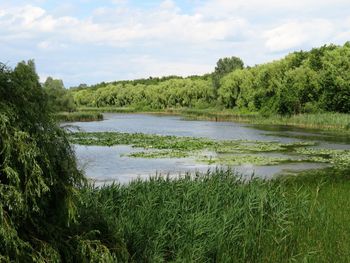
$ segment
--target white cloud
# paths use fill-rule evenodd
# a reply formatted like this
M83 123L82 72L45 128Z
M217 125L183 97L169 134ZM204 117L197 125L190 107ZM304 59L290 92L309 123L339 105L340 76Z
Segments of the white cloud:
M30 5L18 5L7 2L6 5L0 2L0 57L5 60L17 61L30 58L37 59L38 69L44 69L46 75L60 76L68 80L68 85L88 82L167 74L191 75L210 71L218 58L225 56L240 56L250 64L262 63L296 49L306 49L332 42L340 44L350 39L350 0L296 0L292 1L270 0L193 0L186 3L193 3L193 8L188 10L179 2L171 0L159 1L158 6L149 5L144 9L126 0L105 0L101 1L79 0L80 5L84 1L84 7L88 7L83 15L77 15L78 6L76 2L65 0L53 7L48 7L47 2L40 0ZM74 10L69 12L61 10Z
M127 0L111 0L112 3L117 5L124 4L125 4L129 1Z
M16 8L11 8L2 10L0 17L0 26L10 34L20 32L27 33L31 30L33 35L37 32L46 32L53 31L55 26L56 20L52 16L48 15L44 9L29 5L25 5L27 6Z
M63 43L54 42L50 40L43 40L45 41L40 41L37 45L38 48L44 51L52 51L67 48L67 45Z
M42 49L46 49L50 48L50 42L46 41L40 41L42 42L38 43L38 48Z
M199 6L197 10L200 12L209 16L217 16L230 15L238 13L238 12L248 14L246 13L251 13L258 14L262 16L266 15L268 13L275 13L276 16L278 11L280 12L286 9L290 14L290 12L297 11L302 12L306 10L308 11L313 10L320 10L324 8L333 8L335 7L339 9L342 6L349 6L349 0L295 0L291 1L277 0L210 0L203 3L205 4Z
M203 64L199 62L191 61L175 62L158 60L153 58L149 56L143 56L139 57L135 57L130 61L134 68L138 69L138 73L134 73L131 77L134 78L138 78L148 76L153 76L157 77L162 76L171 75L188 76L190 71L191 74L204 74L212 71L212 66ZM140 72L139 69L143 69L142 68L146 70Z
M176 4L175 5L174 1L170 0L164 0L160 5L161 8L164 9L177 9Z
M306 43L317 43L321 41L326 41L331 37L334 32L333 26L331 22L327 20L317 19L304 22L296 21L289 22L281 25L275 28L266 31L262 34L266 40L265 44L267 48L274 52L297 48Z
M105 8L99 8L94 11L94 17L87 19L78 19L73 17L65 16L54 18L39 7L27 6L18 9L6 10L3 13L11 18L6 21L0 20L0 26L5 24L10 27L12 32L23 32L28 34L29 30L34 38L44 32L52 32L53 36L64 37L69 41L80 43L86 43L105 44L115 46L121 46L128 42L136 40L145 40L158 41L165 40L177 42L196 42L201 43L213 40L222 40L239 34L246 29L247 23L241 18L232 18L226 19L208 20L203 16L199 14L189 15L178 13L178 9L173 1L167 0L160 4L160 8L150 12L138 13L128 9L118 9L112 10ZM105 22L95 22L97 16L114 16L116 19ZM126 12L122 14L122 18L126 16L133 17L133 19L119 22L120 12Z

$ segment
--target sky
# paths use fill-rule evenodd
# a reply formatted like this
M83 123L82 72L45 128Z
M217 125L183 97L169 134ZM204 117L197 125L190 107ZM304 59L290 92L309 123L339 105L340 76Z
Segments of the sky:
M78 85L82 83L93 84L98 82L172 75L185 76L212 72L218 59L223 57L238 56L249 66L268 62L280 58L293 51L305 50L331 43L341 45L350 40L350 0L170 0L155 0L151 1L131 0L102 0L98 1L88 0L35 0L31 1L17 0L0 0L0 61L12 67L22 60L34 59L41 82L49 76L62 79L67 87Z

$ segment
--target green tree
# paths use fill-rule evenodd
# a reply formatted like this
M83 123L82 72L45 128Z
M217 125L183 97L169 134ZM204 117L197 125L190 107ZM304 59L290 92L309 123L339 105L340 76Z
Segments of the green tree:
M243 61L239 58L234 56L232 57L227 57L219 59L217 63L214 71L212 76L214 89L216 90L219 88L220 84L220 80L227 74L235 70L242 69L243 69L244 65Z
M243 79L242 78L242 70L238 70L229 74L222 79L220 87L218 91L219 99L219 100L224 106L228 108L232 108L236 106L236 102L241 93L241 88Z
M346 113L350 113L350 46L347 42L343 47L332 49L326 53L322 59L322 69L321 73L322 79L322 104L325 110L329 111L333 111Z
M74 187L82 183L83 177L76 167L75 158L63 131L56 127L49 114L47 101L47 97L38 80L33 61L22 62L12 71L2 65L0 71L0 94L5 96L0 96L0 172L1 176L0 187L0 255L6 255L11 260L25 262L30 262L35 259L39 260L42 255L48 253L55 257L56 252L47 242L58 234L54 228L65 225L74 220L76 214L72 200L74 196Z
M52 77L48 77L44 83L43 86L45 90L48 95L49 104L51 108L55 111L68 111L70 112L75 110L76 108L73 97L70 91L66 90L64 86L63 81L59 79L53 79Z
M96 237L99 232L96 225L86 230L86 217L82 224L77 213L78 190L85 181L82 173L77 167L74 153L63 130L58 127L51 114L45 91L40 85L33 61L19 63L13 71L0 63L0 230L0 262L93 262L102 259L106 262L113 262L112 257L107 248ZM118 244L114 238L111 243Z
M317 111L320 94L320 81L319 74L315 71L308 67L303 65L297 68L287 71L284 78L284 83L283 88L281 94L281 100L279 108L279 112L283 114L295 114L303 112L313 112Z

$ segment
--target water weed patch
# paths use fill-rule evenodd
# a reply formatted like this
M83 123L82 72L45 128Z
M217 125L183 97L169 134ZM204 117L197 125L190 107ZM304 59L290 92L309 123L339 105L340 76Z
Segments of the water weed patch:
M219 141L203 138L188 137L166 136L152 134L134 133L106 132L78 132L70 134L70 141L75 144L88 145L110 146L117 145L130 145L144 150L127 154L126 156L137 158L186 158L190 157L194 158L197 162L210 164L229 165L254 164L255 165L273 165L285 163L311 162L318 163L328 163L334 165L345 165L350 163L350 150L317 149L313 147L317 145L313 142L304 142L282 143L274 141L224 140ZM274 153L280 156L270 156Z

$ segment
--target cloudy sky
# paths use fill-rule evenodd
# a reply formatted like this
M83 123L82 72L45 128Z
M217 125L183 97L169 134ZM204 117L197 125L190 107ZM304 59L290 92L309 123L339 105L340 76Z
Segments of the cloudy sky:
M183 76L211 72L219 58L229 56L240 56L247 65L259 64L282 57L289 52L302 49L306 50L312 47L331 43L342 44L350 40L350 0L169 0L152 1L132 0L35 0L31 1L17 0L0 0L0 61L14 67L18 61L31 59L35 60L38 72L42 80L49 76L63 79L67 87L83 83L92 84L97 82L174 74Z

